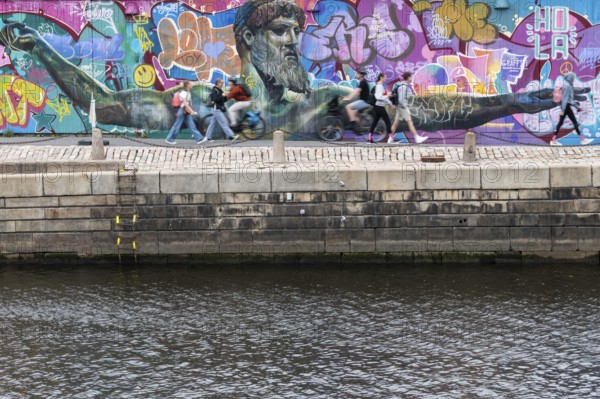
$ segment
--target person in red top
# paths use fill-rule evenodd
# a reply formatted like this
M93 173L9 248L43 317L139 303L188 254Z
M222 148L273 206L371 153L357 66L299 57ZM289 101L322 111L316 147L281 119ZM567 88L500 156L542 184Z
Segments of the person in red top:
M227 96L227 100L234 99L235 103L230 106L227 110L227 112L233 129L238 126L239 120L239 112L247 108L251 105L250 98L247 93L242 86L238 84L238 81L236 77L229 78L230 90Z

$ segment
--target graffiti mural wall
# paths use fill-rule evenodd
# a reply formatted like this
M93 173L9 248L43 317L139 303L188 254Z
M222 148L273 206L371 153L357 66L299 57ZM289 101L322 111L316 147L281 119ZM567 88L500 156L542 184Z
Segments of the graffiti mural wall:
M412 72L415 95L410 98L410 112L416 127L437 144L462 142L466 128L480 133L479 142L493 144L548 143L562 112L553 96L556 87L562 87L566 73L575 72L575 99L580 110L576 112L584 136L600 143L600 9L594 0L567 2L560 0L509 0L509 9L495 10L495 0L197 0L175 1L65 0L61 1L0 1L0 132L51 134L91 132L86 117L93 94L99 127L112 133L130 133L140 128L159 138L175 120L170 101L182 80L193 80L192 101L201 118L207 111L203 105L215 79L237 76L252 96L252 107L261 111L270 131L279 128L290 133L290 138L314 137L331 99L349 94L358 84L353 71L364 69L371 84L379 73L386 73L388 91L404 72ZM579 143L568 118L558 136L563 145ZM399 128L408 132L404 121Z

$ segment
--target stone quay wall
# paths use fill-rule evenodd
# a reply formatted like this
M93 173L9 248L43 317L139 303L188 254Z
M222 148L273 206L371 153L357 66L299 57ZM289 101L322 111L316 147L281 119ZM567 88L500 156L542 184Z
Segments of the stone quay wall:
M289 262L314 263L478 263L573 262L600 263L600 166L587 163L542 164L528 160L467 165L461 162L431 163L408 163L365 167L328 164L247 164L241 167L223 169L214 164L201 168L170 170L139 170L122 162L13 162L0 164L0 250L2 262L114 261L120 253L123 258L166 263L184 262L207 263Z

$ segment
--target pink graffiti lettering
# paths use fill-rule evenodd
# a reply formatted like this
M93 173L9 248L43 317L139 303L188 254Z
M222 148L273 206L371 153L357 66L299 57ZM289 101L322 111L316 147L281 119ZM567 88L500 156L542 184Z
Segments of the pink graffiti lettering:
M397 21L390 16L395 6L389 3L379 2L374 7L374 12L372 16L365 17L358 21L349 15L337 16L332 16L326 25L306 33L302 36L302 53L304 57L314 62L321 62L333 60L343 63L353 63L357 65L365 65L374 59L377 55L389 60L400 60L412 49L414 39L411 33L399 26Z

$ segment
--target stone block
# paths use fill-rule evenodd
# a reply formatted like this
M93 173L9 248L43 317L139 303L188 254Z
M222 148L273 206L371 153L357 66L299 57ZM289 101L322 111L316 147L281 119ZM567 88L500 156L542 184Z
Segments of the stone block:
M565 219L564 225L569 226L600 226L600 214L595 213L589 214L591 213L572 213L564 215Z
M600 252L600 226L595 226L593 227L578 227L578 236L579 244L578 246L580 251L591 251Z
M219 178L219 192L224 193L267 193L271 192L271 170L267 168L251 167L243 164L242 167L231 170L224 169L220 171Z
M416 188L419 190L425 189L436 190L454 190L477 189L481 188L481 171L478 165L464 165L463 163L449 162L444 163L422 163L418 165L416 176Z
M385 229L375 229L375 238L376 252L380 253L385 252L406 252L427 251L427 234L426 230L417 228L399 228L397 229L391 228Z
M515 200L519 198L519 190L496 190L497 199L500 200Z
M350 242L349 231L340 229L326 229L325 232L325 252L334 253L350 253Z
M244 254L255 253L255 248L253 248L253 236L252 231L221 230L219 232L219 253L226 254L224 253L233 254Z
M520 189L546 189L550 187L550 170L548 166L538 162L530 161L517 161L511 164L494 162L492 161L481 165L481 189L509 190Z
M160 193L160 172L156 171L138 171L136 174L136 194L156 194Z
M472 252L476 253L485 252L510 251L510 244L509 227L457 227L453 229L453 251L447 251L465 253Z
M197 171L186 171L166 170L160 172L160 192L164 194L182 194L205 193L219 193L219 188L218 181L219 177L217 171L208 168Z
M536 216L538 217L537 224L541 226L565 226L566 216L568 215L562 214L537 214Z
M592 167L592 185L595 187L600 187L600 164L593 164Z
M367 190L367 172L366 168L360 168L356 167L350 168L341 167L336 164L331 163L323 166L320 169L316 167L312 168L301 164L289 164L284 167L277 167L272 169L272 191L284 193L290 192L337 191Z
M16 222L14 221L3 221L5 222L0 222L0 233L5 233L16 232Z
M506 201L482 201L481 204L481 212L484 213L488 214L501 213L506 213L507 211L508 202Z
M335 252L346 253L350 252L355 253L371 253L375 252L375 229L327 229L325 232L325 252Z
M219 253L219 231L212 230L210 231L158 231L158 253L163 255L186 254Z
M11 198L5 198L5 208L34 208L55 207L59 206L59 197L41 197L33 197Z
M43 195L43 184L41 176L34 174L22 174L20 175L0 175L0 191L3 197L9 198L22 197L38 197Z
M325 234L323 230L284 230L278 229L276 230L263 230L253 231L253 245L257 247L264 253L284 255L293 254L308 253L312 254L323 253L325 249Z
M508 213L522 214L527 213L567 213L574 212L574 204L572 200L548 200L546 201L512 201L508 202L507 209Z
M188 205L197 204L206 204L206 194L202 193L198 194L180 194L160 195L164 197L164 203L167 204L177 205L180 204L190 204Z
M44 210L40 208L12 208L8 209L6 208L4 209L0 209L0 221L10 221L29 220L44 219Z
M469 225L484 227L490 226L507 227L518 225L518 215L508 214L483 214L479 215L472 215L473 222L472 225L469 221Z
M554 226L552 229L552 251L578 251L578 227L558 227Z
M511 251L527 251L531 252L546 251L550 251L552 248L552 234L551 227L510 227L510 235Z
M91 212L89 207L67 207L62 208L44 208L44 218L48 220L49 219L89 219L91 216Z
M86 255L96 255L99 251L93 239L93 234L88 232L38 232L32 234L33 248L33 252L40 253L54 253Z
M600 213L600 199L573 199L574 206L574 210L571 212L584 213Z
M92 195L101 195L118 194L118 171L103 171L105 172L100 172L94 175L94 177L91 182L92 186Z
M40 231L49 231L72 232L102 231L111 230L111 220L86 219L75 219L71 220L67 219L56 219L54 220L45 220L44 230Z
M555 190L543 189L523 189L518 191L518 199L523 200L542 200L553 199L564 199L562 198L555 198L550 194ZM567 199L569 198L564 198Z
M557 187L588 187L592 185L592 172L591 165L587 164L564 164L560 164L552 165L550 169L550 184L552 188Z
M87 195L92 195L92 181L96 179L102 172L93 172L93 173L81 171L70 173L58 173L46 176L43 180L43 195L48 196L64 196Z
M415 171L407 168L410 165L402 163L395 167L389 166L373 167L369 167L367 171L367 179L368 185L367 189L370 191L375 191L379 190L383 191L400 190L414 190L416 186L416 175Z
M58 197L58 205L50 205L48 206L71 207L76 207L81 206L85 207L92 206L113 206L117 204L117 195L92 195L88 196L78 196ZM53 198L51 197L42 197L45 198Z

